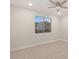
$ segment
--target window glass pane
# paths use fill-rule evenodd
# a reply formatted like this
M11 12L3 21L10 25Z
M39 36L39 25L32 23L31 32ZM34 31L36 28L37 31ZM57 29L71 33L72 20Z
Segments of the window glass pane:
M43 17L39 16L35 16L35 23L38 23L43 22Z
M46 16L45 18L44 16L44 32L51 32L51 21L50 17Z
M51 32L51 21L52 19L48 16L35 16L35 33L40 33L47 32Z
M51 22L49 17L47 16L45 17L44 18L44 22Z
M35 33L42 33L43 31L43 17L39 16L35 16Z

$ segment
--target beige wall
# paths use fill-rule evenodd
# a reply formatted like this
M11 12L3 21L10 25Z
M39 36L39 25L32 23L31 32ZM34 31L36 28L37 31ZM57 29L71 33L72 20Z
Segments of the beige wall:
M60 23L59 21L60 25L60 30L59 35L60 33L60 38L64 39L65 40L69 39L68 38L68 16L67 15L65 16L60 17Z
M46 41L59 39L59 32L58 34L59 30L59 20L60 22L59 17L57 17L53 16L52 23L52 32L51 33L47 33L35 34L34 30L35 32L35 27L34 29L35 25L34 16L38 15L43 16L48 16L48 13L47 15L39 12L37 12L30 10L18 7L11 6L11 49L16 48L22 47L25 46L32 44L33 44Z

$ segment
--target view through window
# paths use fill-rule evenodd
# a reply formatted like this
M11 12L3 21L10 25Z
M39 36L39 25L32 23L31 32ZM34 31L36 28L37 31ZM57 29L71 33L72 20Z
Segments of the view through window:
M42 33L47 32L51 32L51 24L52 18L48 16L35 16L35 33Z

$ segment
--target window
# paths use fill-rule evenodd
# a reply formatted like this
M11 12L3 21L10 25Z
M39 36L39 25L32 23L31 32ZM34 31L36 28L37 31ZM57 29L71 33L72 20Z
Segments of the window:
M52 18L47 16L35 16L35 33L42 33L47 32L51 32L51 22Z

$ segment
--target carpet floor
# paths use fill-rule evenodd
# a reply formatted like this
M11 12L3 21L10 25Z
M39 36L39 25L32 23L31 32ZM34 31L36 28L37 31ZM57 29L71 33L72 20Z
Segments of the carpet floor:
M58 41L50 43L37 46L33 47L20 50L16 51L12 51L11 54L11 59L68 59L68 45L67 44L69 43L62 41Z

